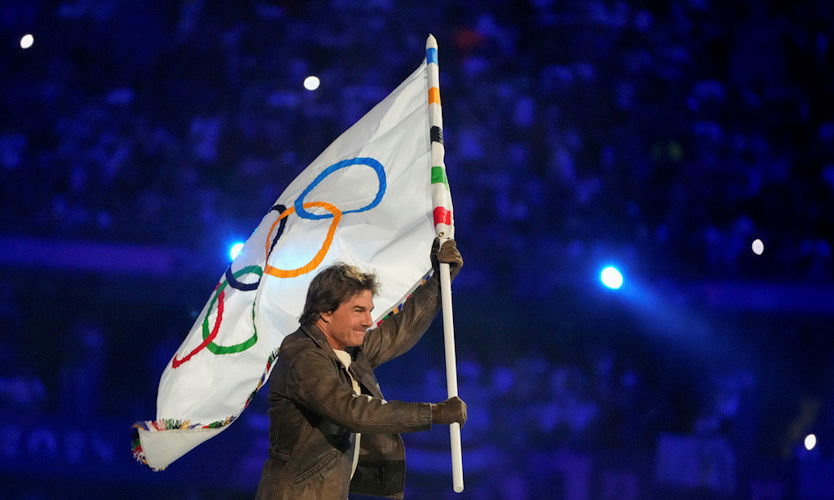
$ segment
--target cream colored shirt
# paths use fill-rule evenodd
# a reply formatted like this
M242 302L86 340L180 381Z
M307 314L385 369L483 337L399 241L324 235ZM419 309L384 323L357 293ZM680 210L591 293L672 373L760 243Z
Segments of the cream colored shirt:
M350 354L346 351L334 349L334 352L345 368L347 370L351 380L353 390L355 395L361 395L361 390L359 384L349 369L352 361ZM358 462L360 446L361 433L355 433L355 444L354 453L351 471L351 479L355 472Z

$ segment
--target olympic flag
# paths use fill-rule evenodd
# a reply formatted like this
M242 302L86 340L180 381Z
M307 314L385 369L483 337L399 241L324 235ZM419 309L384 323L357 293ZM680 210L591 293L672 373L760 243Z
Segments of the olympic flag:
M428 68L437 69L436 48L427 50L427 58L403 83L337 139L294 180L278 198L222 276L185 339L163 372L159 385L156 420L135 423L134 457L154 470L161 470L196 446L226 429L238 417L267 378L284 336L297 329L308 285L318 269L340 260L378 273L382 286L375 300L377 323L393 313L431 271L430 248L436 233L435 222L449 234L451 227L451 197L446 195L438 207L432 203L432 190L448 190L444 166L432 161L431 142L442 142L442 130L429 122L429 107L435 115L440 105L437 83L429 84Z

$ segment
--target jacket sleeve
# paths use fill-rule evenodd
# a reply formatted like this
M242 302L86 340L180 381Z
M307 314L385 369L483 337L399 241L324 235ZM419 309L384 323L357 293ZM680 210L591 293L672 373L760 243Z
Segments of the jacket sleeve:
M385 320L379 327L369 330L362 345L362 350L373 368L405 353L417 343L428 328L435 317L439 308L440 300L440 287L438 274L434 273L425 283L415 290L411 297L406 301L401 311Z
M364 394L356 396L349 385L342 379L333 359L319 349L307 349L296 356L289 370L289 376L287 380L287 392L290 398L317 414L352 432L371 433L395 433L419 431L431 428L431 407L429 403L414 403L398 401L387 401Z

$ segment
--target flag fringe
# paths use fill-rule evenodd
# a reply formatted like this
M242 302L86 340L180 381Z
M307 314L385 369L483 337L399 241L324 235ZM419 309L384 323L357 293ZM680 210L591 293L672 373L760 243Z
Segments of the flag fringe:
M404 305L409 300L416 289L425 284L434 274L434 270L430 269L427 274L422 277L402 298L377 321L377 326L379 326L386 320L402 311Z
M131 450L134 457L138 462L150 467L141 444L139 429L151 432L161 432L171 430L214 429L228 426L236 420L238 416L229 416L224 419L212 422L208 424L192 423L188 420L172 419L160 419L152 421L137 421L132 426L133 437L131 446ZM278 356L280 348L275 348L268 357L264 371L256 387L251 393L247 399L241 412L248 406L256 394L263 386L268 378L272 365Z
M133 437L132 442L131 449L134 459L143 464L149 466L142 447L138 429L134 423L132 434L133 432Z

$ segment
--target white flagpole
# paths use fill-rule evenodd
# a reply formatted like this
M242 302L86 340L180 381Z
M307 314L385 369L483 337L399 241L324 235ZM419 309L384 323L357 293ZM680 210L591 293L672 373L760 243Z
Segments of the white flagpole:
M439 70L437 62L437 42L433 35L429 35L426 44L429 96L429 111L431 130L432 192L434 209L435 225L441 245L444 241L454 238L454 226L451 219L452 213L451 198L445 174L444 153L442 138L442 115L439 92ZM449 398L458 396L451 288L450 270L448 264L442 262L439 269L440 275L442 313L444 329L444 344L446 367L447 391ZM456 493L461 493L464 489L460 427L459 423L451 423L450 430L453 488Z

